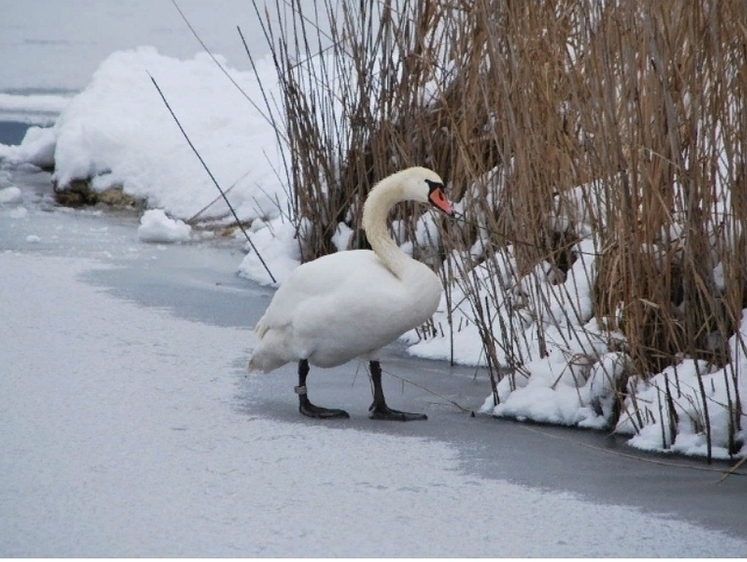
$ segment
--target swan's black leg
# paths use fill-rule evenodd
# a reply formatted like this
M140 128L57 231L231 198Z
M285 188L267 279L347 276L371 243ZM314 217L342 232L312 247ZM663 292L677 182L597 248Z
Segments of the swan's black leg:
M370 361L371 376L374 388L374 399L369 411L369 418L376 419L402 421L427 420L426 414L405 412L391 409L386 404L383 392L381 380L381 369L379 361Z
M298 372L299 378L299 385L294 388L299 397L299 409L300 413L306 416L320 419L339 418L349 418L349 414L346 411L338 409L329 409L316 406L311 403L307 395L306 380L309 370L308 360L304 359L299 362Z

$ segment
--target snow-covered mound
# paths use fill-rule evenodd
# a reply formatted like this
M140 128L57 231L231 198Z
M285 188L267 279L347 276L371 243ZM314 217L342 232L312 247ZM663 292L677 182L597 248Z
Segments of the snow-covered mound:
M296 229L287 217L281 216L267 223L255 221L249 234L251 238L254 249L248 242L246 246L247 254L239 266L238 272L240 276L253 280L266 285L272 284L272 280L266 270L269 269L277 284L282 283L301 262L300 248L296 233Z
M76 179L92 180L92 188L100 191L120 185L127 194L147 201L148 207L161 208L174 217L187 219L201 211L204 218L217 218L229 215L227 207L221 199L212 204L219 192L188 144L158 93L150 77L156 80L185 130L221 187L229 193L229 199L242 220L277 216L286 198L277 174L278 148L274 129L247 96L259 107L263 103L257 78L254 73L237 71L228 67L220 57L221 64L244 91L239 91L207 54L198 54L194 59L184 61L160 55L153 47L142 47L136 50L115 52L100 65L88 87L65 106L54 128L43 131L31 129L21 146L0 148L0 157L11 161L48 162L53 154L56 181L62 189ZM275 70L269 60L259 60L256 67L266 90L271 94L276 82Z
M722 369L686 357L660 373L635 373L631 358L619 349L625 349L625 335L607 328L607 319L593 316L592 289L597 273L597 257L603 254L591 223L603 215L604 199L587 194L600 186L590 183L571 190L566 196L564 210L555 217L555 228L562 233L572 224L579 239L571 250L577 258L562 279L555 278L551 264L544 260L522 275L516 265L515 248L510 245L488 254L489 242L480 238L470 250L471 256L485 258L469 272L468 280L457 276L443 296L433 320L438 332L424 339L415 330L405 335L411 353L423 357L473 365L487 365L480 322L492 324L492 334L502 341L491 341L498 363L511 371L499 374L494 393L487 397L481 412L497 416L555 424L611 430L632 436L630 444L646 450L671 451L691 455L708 455L718 458L747 455L747 427L732 419L747 395L747 362L743 346L747 338L747 308L744 312L739 332L730 338L731 361ZM447 258L446 270L458 271L466 256L454 254ZM479 322L474 302L484 303L483 318ZM726 203L717 200L716 211L722 213Z
M138 238L142 241L147 242L162 243L185 242L190 240L192 228L181 220L175 220L168 217L162 209L152 209L146 211L141 218L140 225L138 228Z
M0 204L14 203L21 201L22 197L22 193L20 189L16 186L9 186L0 190Z

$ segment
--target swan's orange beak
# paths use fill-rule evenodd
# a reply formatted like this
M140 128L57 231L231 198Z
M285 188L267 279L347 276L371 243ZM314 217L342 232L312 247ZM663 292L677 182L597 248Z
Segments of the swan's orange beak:
M442 211L449 216L454 216L454 211L450 203L446 197L444 193L443 188L441 186L432 188L429 194L429 201L436 207Z

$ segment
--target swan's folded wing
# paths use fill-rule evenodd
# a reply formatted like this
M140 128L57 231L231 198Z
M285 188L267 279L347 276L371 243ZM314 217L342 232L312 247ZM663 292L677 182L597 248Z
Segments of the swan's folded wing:
M432 313L440 295L440 282L423 264L413 262L420 271L408 282L404 282L393 275L372 251L348 251L327 256L300 266L277 291L268 309L255 328L260 340L256 354L269 355L284 363L296 359L307 358L312 364L324 367L339 365L359 356L367 354L396 340L401 334L425 321Z
M255 330L266 331L268 327L277 328L292 323L297 314L299 306L304 303L316 301L330 295L342 300L360 295L358 287L379 270L388 273L372 251L348 251L331 254L297 267L275 294L265 314L255 326Z

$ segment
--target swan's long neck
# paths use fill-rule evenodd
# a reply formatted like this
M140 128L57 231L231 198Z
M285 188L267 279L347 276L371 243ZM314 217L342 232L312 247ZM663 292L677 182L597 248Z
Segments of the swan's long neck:
M362 224L369 242L373 250L390 271L402 280L407 263L412 259L401 251L390 236L387 227L387 217L392 207L405 199L402 187L399 180L395 175L384 180L375 186L368 196L364 205Z

